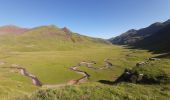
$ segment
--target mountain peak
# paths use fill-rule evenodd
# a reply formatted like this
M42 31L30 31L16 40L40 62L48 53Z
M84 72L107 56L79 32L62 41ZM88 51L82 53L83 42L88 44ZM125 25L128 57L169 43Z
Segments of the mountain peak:
M62 28L63 31L67 33L71 33L70 29L69 29L66 27Z
M163 23L167 25L168 24L170 24L170 19L169 19Z
M170 22L170 19L169 19L165 22Z
M131 29L126 32L136 32L138 30L132 29Z
M162 24L161 22L156 22L152 24L149 26L152 27L163 25Z

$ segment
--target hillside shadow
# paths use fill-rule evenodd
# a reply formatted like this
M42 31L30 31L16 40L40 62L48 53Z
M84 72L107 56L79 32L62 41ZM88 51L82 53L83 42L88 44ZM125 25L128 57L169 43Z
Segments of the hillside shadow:
M160 55L154 57L156 58L166 58L170 59L170 52L168 53L167 53Z
M124 46L129 49L135 49L144 50L148 50L148 51L153 53L156 54L166 53L170 53L170 49L168 48L166 49L158 47L148 47L136 46L138 45L135 46L129 45Z
M170 59L170 49L162 49L158 48L146 47L142 47L129 45L125 45L123 46L127 49L131 49L134 50L132 49L136 50L134 49L139 50L148 50L148 52L150 52L154 54L161 54L159 56L155 56L155 58L166 58Z
M105 80L99 80L98 82L103 84L112 85L115 83L113 81Z

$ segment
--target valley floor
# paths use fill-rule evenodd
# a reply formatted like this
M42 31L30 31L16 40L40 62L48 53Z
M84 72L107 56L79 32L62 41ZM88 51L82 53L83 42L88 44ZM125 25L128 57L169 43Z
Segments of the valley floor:
M100 80L113 81L123 72L125 68L131 68L135 66L137 62L143 61L147 58L158 56L158 54L153 54L145 50L140 50L128 49L124 47L118 46L104 46L100 47L91 47L87 49L72 50L62 51L47 51L27 52L1 51L0 58L0 90L0 99L14 99L25 95L27 96L38 90L42 90L31 97L39 95L42 100L41 96L45 94L48 95L47 90L50 96L45 99L52 100L49 98L64 99L62 100L69 99L73 99L77 100L81 97L83 99L91 99L91 100L104 98L112 100L113 99L144 99L157 99L168 100L168 97L170 97L170 92L169 85L164 86L158 85L138 85L126 83L121 84L113 86L107 85L102 84ZM113 64L112 68L108 69L95 70L95 69L88 68L84 66L80 66L79 69L80 70L87 72L90 76L87 83L85 83L79 86L67 86L65 87L61 84L65 84L72 80L78 79L82 77L82 75L68 69L73 66L74 66L83 61L88 61L86 62L95 61L96 63L93 68L99 69L103 67L105 59L110 59L109 61ZM5 69L1 67L9 67L13 64L16 64L25 68L31 73L35 75L44 85L54 86L58 88L51 90L44 88L34 86L29 78L21 75L14 70L10 69ZM159 61L154 63L160 66L170 75L170 59L163 58ZM61 95L58 97L54 97L59 94ZM102 94L108 94L105 96Z

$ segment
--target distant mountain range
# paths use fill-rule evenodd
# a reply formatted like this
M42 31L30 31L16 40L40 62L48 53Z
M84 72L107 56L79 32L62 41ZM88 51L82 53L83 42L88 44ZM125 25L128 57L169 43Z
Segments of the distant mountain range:
M114 44L123 45L129 45L137 48L141 48L148 49L154 51L170 51L170 20L168 20L162 23L160 22L157 22L145 28L140 29L138 30L132 29L124 33L119 36L110 39L108 40Z
M24 50L30 51L41 50L64 50L80 48L98 45L105 45L109 44L109 42L103 39L95 38L90 37L78 34L71 31L67 28L66 27L62 28L58 28L58 27L54 25L42 26L29 29L25 28L21 28L13 25L6 25L8 26L4 26L0 27L0 43L1 47L17 50L21 51Z

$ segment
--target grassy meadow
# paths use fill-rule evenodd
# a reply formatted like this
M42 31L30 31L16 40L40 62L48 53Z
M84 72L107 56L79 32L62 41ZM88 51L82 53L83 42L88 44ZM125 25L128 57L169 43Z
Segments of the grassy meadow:
M118 46L112 45L103 40L80 35L76 33L66 32L56 27L52 26L45 26L29 30L29 31L20 35L5 35L0 37L0 96L2 100L6 99L13 100L24 100L29 99L38 100L46 100L57 99L66 100L71 99L78 100L80 97L84 100L104 99L108 100L127 99L141 99L145 100L150 99L166 100L167 97L170 97L170 92L169 85L144 85L138 84L124 83L116 85L108 85L97 82L101 80L114 81L121 75L125 68L131 68L135 67L136 63L144 61L148 58L160 55L161 54L154 54L145 50L130 49L124 46ZM19 65L27 69L31 73L37 76L40 81L45 85L54 85L65 84L71 80L80 79L82 75L68 69L76 65L82 61L94 61L97 63L93 67L100 68L104 66L104 59L109 58L110 62L114 65L109 69L104 69L98 70L90 69L84 66L80 66L79 70L86 71L90 76L88 82L77 86L73 86L59 87L51 89L39 87L34 86L31 81L28 77L18 74L15 70L2 67L9 67L13 64ZM147 74L154 77L159 74L163 71L168 75L170 75L170 58L161 58L161 61L154 61L144 67L144 69L137 69L142 73Z
M8 52L2 51L0 56L1 62L7 62L6 64L2 65L1 66L1 67L5 66L9 66L12 64L16 64L20 65L24 67L31 73L32 73L38 77L43 84L62 84L66 83L70 80L77 79L83 76L81 76L81 75L69 70L68 68L77 64L82 61L96 61L97 63L94 67L102 67L104 64L103 60L107 58L109 58L113 66L111 69L95 70L84 67L86 66L81 66L80 69L85 71L89 73L91 76L89 80L89 82L96 82L100 80L108 80L112 81L114 80L123 72L124 68L129 68L134 67L137 62L144 61L145 59L146 58L154 56L156 56L151 53L144 50L138 50L126 49L125 47L117 46L106 45L104 46L95 46L87 48L71 50L59 51L42 51L26 52L16 51ZM13 73L10 69L0 69L1 72L0 77L2 81L0 83L1 89L0 87L1 91L0 95L4 96L5 97L9 96L9 98L16 97L19 95L24 94L22 95L27 95L41 88L39 88L32 85L31 80L17 73ZM161 62L157 62L161 68L162 62L164 62L163 64L165 71L169 72L167 69L170 64L170 63L169 59L163 59L165 60L161 60Z

